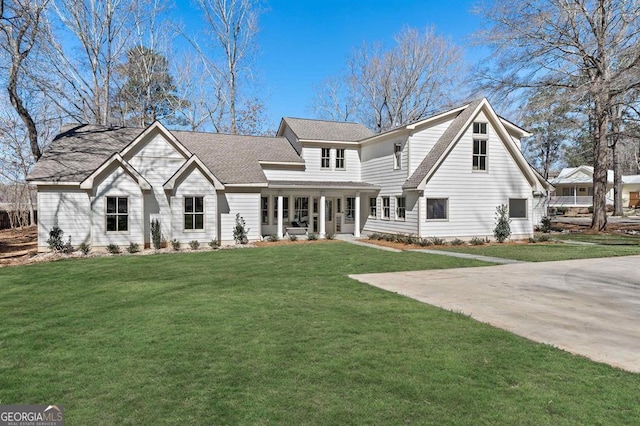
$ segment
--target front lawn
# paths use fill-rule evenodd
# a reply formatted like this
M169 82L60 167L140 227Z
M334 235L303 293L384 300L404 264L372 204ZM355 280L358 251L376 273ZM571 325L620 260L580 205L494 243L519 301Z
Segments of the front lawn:
M553 238L558 240L571 241L588 242L606 245L633 245L640 246L640 236L635 235L617 234L595 234L573 233L564 233L560 234L554 234Z
M640 416L640 376L599 364L479 323L463 315L449 312L349 280L345 274L479 265L483 263L413 252L392 253L340 243L327 243L186 254L116 257L58 262L0 269L0 404L34 403L63 405L68 424L462 424L634 424Z

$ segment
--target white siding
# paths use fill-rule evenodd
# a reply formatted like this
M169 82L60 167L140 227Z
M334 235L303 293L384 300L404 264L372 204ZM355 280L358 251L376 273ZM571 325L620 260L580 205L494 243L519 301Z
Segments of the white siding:
M63 230L63 239L65 243L70 235L74 247L83 242L90 243L91 228L90 223L90 199L88 193L78 188L60 187L56 188L46 187L38 187L38 251L44 251L48 249L47 241L49 237L49 232L55 224Z
M548 215L547 213L548 203L548 196L535 196L532 198L533 206L533 211L532 222L534 226L541 224L542 218Z
M488 172L472 171L472 161L473 139L471 125L427 184L424 193L426 198L448 198L448 221L426 221L426 210L421 219L422 236L456 237L465 238L476 236L492 236L495 225L495 214L497 205L508 204L510 198L526 198L528 211L527 219L513 219L511 223L512 238L522 238L532 235L533 227L533 205L532 188L489 122L488 129L487 160Z
M220 212L220 241L224 244L234 244L233 231L235 224L236 214L239 213L241 217L245 220L246 226L249 230L248 237L250 241L256 241L260 239L260 193L238 193L220 192L218 195L218 208Z
M410 159L408 164L409 172L409 176L413 173L443 134L452 123L453 119L451 119L415 133L409 137L409 151Z
M124 250L130 243L143 244L142 193L136 181L122 168L118 166L108 174L100 181L96 181L95 194L92 198L91 215L92 245L96 247L103 247L109 244L117 244ZM122 232L106 232L106 197L128 197L128 231Z
M216 209L217 201L217 197L215 189L206 177L201 173L199 169L194 168L190 174L180 183L171 201L173 221L173 238L182 243L188 243L193 240L197 240L201 243L206 243L218 238L217 233L217 213ZM184 230L184 196L200 196L204 197L204 230Z
M132 153L128 161L152 186L152 191L144 196L144 241L147 246L150 242L150 221L157 218L160 222L163 238L170 242L174 237L172 226L172 216L169 198L163 188L164 183L166 183L184 163L185 159L161 134L157 134L139 149Z
M302 156L305 161L305 170L292 170L264 169L265 176L270 180L290 180L313 181L360 181L361 177L360 155L358 149L354 148L345 148L345 170L335 169L336 147L327 145L325 148L330 148L331 154L330 169L321 169L321 147L303 147Z

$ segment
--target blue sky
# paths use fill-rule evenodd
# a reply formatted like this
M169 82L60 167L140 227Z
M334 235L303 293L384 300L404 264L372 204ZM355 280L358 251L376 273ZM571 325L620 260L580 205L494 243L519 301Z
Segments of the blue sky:
M320 83L326 78L340 74L352 49L364 43L380 42L391 45L394 36L406 25L418 28L434 25L438 33L465 48L465 60L471 64L479 58L467 45L469 36L478 29L482 20L470 11L479 0L367 0L268 0L259 20L260 31L256 40L257 55L252 68L259 83L259 92L267 107L270 128L275 128L282 116L313 117L313 112L310 108L313 96L313 83ZM199 19L196 13L188 13L188 19ZM187 26L200 25L186 21Z

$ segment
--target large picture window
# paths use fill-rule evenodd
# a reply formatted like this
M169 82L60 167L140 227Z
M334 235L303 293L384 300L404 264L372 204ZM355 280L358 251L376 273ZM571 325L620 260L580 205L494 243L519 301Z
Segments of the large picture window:
M509 200L509 218L527 218L527 199L517 199L513 198Z
M184 198L184 230L204 230L204 197L200 196L189 196Z
M106 228L107 232L123 232L128 231L128 197L106 197Z
M427 220L444 220L448 218L448 200L445 198L427 198Z

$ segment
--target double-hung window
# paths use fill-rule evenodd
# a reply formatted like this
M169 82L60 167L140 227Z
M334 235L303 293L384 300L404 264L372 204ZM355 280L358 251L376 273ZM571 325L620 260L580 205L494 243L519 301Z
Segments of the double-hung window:
M406 216L406 198L404 197L396 197L396 219L399 220L405 220Z
M261 224L264 225L268 225L269 218L268 209L268 197L261 197Z
M283 223L289 223L289 197L283 195L282 199ZM278 223L277 222L278 212L278 196L273 197L273 216L274 224Z
M345 169L345 149L343 148L338 148L340 149L336 149L335 168L341 170Z
M369 199L369 217L376 218L377 216L377 198L373 197L372 197L370 198Z
M298 224L298 226L307 226L309 222L309 197L296 197L294 201L294 219Z
M330 148L322 148L321 151L321 168L324 169L330 169L330 155L331 151Z
M474 171L487 171L487 140L479 139L473 139L473 154L472 167Z
M204 197L200 196L188 196L184 198L184 230L204 230Z
M345 223L353 223L355 218L355 198L353 197L346 197L345 202L346 200L345 207Z
M123 232L128 231L128 197L106 197L106 228L107 232Z
M390 197L382 197L382 218L385 219L389 219L390 217Z

